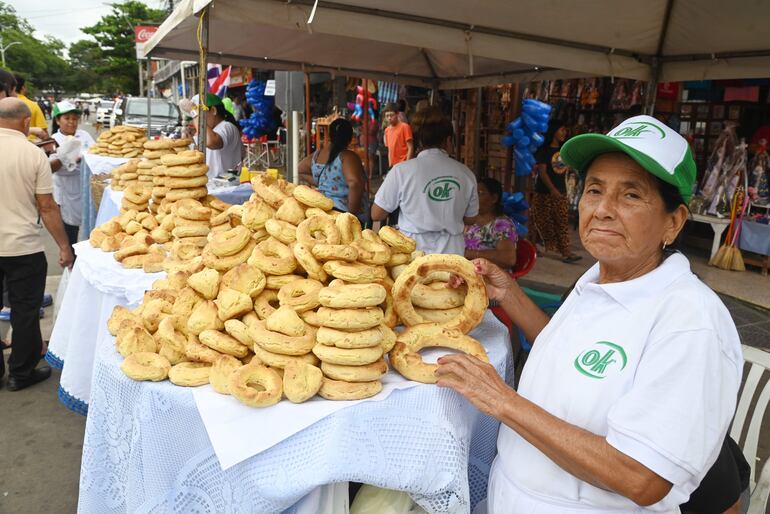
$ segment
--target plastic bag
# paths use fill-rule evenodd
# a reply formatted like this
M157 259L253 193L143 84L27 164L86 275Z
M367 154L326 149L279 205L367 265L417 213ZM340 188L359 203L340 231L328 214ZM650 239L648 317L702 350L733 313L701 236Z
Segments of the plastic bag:
M359 490L350 508L350 514L427 514L427 512L415 503L407 493L399 491L381 488L365 484Z
M78 165L78 159L81 154L82 142L72 137L59 146L56 152L56 154L67 171L72 171L76 169Z

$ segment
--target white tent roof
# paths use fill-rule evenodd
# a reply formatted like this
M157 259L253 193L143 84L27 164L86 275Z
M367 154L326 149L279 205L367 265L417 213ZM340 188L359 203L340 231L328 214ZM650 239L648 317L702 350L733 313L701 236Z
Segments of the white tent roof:
M301 69L305 71L322 71L443 88L458 88L539 79L591 76L615 76L646 80L653 79L653 63L659 63L659 81L770 77L770 39L767 35L770 0L648 0L640 3L627 0L492 0L473 2L466 0L375 0L319 1L312 23L308 24L314 0L183 0L144 48L153 57L187 60L198 58L198 13L209 7L209 61L273 69Z

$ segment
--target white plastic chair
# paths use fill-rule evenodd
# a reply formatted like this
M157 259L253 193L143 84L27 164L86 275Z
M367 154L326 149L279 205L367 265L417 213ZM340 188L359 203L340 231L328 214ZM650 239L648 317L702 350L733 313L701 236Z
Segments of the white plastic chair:
M770 401L770 380L764 384L751 416L745 439L741 445L745 457L751 468L751 474L749 487L751 498L748 514L764 514L770 493L770 459L765 463L760 472L758 481L756 480L757 452L761 426L767 406ZM740 444L744 426L749 414L750 407L761 378L765 371L770 371L770 353L746 345L742 345L744 361L751 364L750 369L741 393L730 433L731 437Z

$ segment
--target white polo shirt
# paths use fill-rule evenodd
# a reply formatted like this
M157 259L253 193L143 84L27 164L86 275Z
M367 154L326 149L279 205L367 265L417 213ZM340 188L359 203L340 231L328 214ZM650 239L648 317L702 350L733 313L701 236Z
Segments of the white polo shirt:
M675 253L653 271L632 281L598 285L599 263L585 273L557 313L536 339L521 378L518 392L556 417L605 438L611 446L638 461L674 485L665 499L645 509L617 494L593 486L574 477L508 427L502 425L498 437L498 453L490 479L490 513L536 512L540 513L591 512L677 513L716 459L732 417L741 380L743 363L739 337L731 316L718 297L691 272L687 258Z
M238 128L230 122L223 120L214 127L213 131L220 136L223 142L223 148L214 150L212 149L206 149L206 162L210 169L207 174L210 179L222 174L230 169L234 169L239 170L242 159L242 144Z
M416 158L399 163L391 169L375 196L374 202L388 213L400 208L398 229L417 241L417 248L428 253L449 253L464 255L463 218L478 215L478 198L476 177L466 166L448 156L445 151L438 149L428 149L420 152Z

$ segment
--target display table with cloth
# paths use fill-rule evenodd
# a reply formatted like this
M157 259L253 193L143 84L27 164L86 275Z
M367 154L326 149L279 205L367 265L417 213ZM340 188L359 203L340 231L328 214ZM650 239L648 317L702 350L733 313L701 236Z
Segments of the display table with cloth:
M81 162L81 178L82 216L81 229L80 233L82 238L87 239L94 226L96 226L97 210L93 200L91 189L91 180L93 175L102 175L110 173L113 169L123 164L129 160L125 158L108 157L91 154L85 154Z
M119 368L122 359L116 350L103 322L99 327L81 469L79 503L80 513L189 512L305 512L294 503L326 484L352 481L405 491L428 512L467 512L485 496L489 469L496 452L497 421L481 413L455 392L432 385L418 384L411 388L396 390L383 400L353 402L286 438L255 454L244 448L246 459L223 468L203 420L192 389L174 386L169 382L136 382L126 377ZM506 328L488 311L483 321L471 334L483 343L496 370L510 382L512 378L510 342ZM281 430L272 420L271 408L254 409L244 406L241 415L251 417L242 426L258 421ZM245 428L239 436L245 440L253 435ZM301 404L295 410L301 415Z
M98 226L108 221L113 217L119 215L120 204L123 197L123 191L114 191L108 186L104 191L94 226ZM241 184L240 186L213 188L209 185L209 193L223 201L230 204L241 204L247 201L253 192L251 184Z
M151 288L152 281L165 277L165 273L146 274L141 270L124 269L111 254L92 247L85 241L74 245L77 258L69 279L53 329L46 358L51 365L62 370L58 395L63 404L75 412L87 414L94 357L99 337L111 337L106 330L106 324L115 305L135 307L142 301L144 291Z
M761 267L763 275L767 275L770 264L770 226L765 224L744 220L741 225L739 243L739 249L758 254L763 257L756 259L744 256L745 262Z
M721 218L714 216L691 213L688 218L693 221L710 225L714 234L710 254L710 258L714 257L719 249L722 234L730 223L729 218Z

